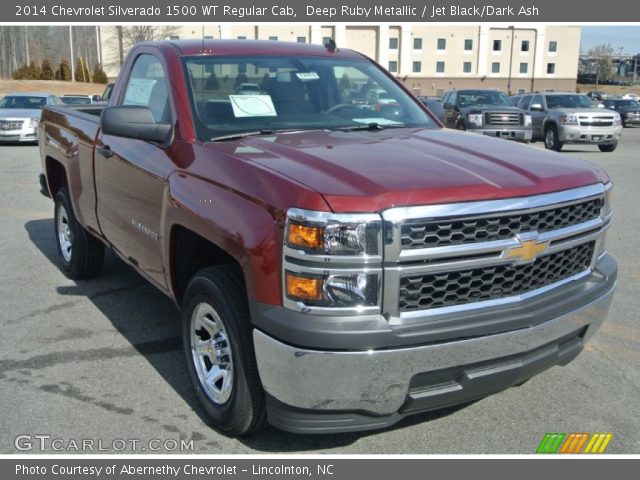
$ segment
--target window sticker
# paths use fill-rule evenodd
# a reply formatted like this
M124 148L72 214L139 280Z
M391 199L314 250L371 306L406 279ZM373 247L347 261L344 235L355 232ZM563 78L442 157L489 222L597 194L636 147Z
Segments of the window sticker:
M299 72L295 75L302 81L309 81L318 80L320 79L319 75L315 72Z
M128 84L123 104L126 105L139 105L144 106L149 105L152 91L156 83L156 79L142 78L131 78Z
M250 117L278 116L270 95L229 95L235 118Z
M378 118L373 117L371 118L353 118L352 121L365 124L375 123L379 125L399 125L404 123L382 117Z

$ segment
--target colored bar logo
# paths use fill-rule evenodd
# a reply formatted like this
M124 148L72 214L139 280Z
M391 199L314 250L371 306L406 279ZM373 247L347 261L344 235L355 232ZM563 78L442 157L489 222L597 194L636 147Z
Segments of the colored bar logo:
M603 454L612 438L612 433L596 433L592 434L584 433L546 433L544 437L537 448L536 453L541 454L576 454L580 453L587 454Z

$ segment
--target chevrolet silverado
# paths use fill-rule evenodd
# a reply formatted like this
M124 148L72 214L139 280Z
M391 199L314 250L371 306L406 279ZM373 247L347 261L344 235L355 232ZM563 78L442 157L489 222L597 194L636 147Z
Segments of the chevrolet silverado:
M443 128L415 96L372 60L346 49L280 42L205 40L138 44L130 51L107 106L45 107L39 127L43 193L53 199L55 236L62 269L73 280L98 275L107 246L181 307L184 351L191 382L214 427L231 435L249 434L267 423L288 431L322 433L385 428L412 414L467 402L522 383L543 370L570 362L601 324L609 308L616 281L616 264L605 248L605 233L611 222L611 182L604 171L590 163L498 139ZM377 111L342 102L343 91L357 85L386 91L394 107ZM258 92L238 91L237 86L249 82L261 86Z

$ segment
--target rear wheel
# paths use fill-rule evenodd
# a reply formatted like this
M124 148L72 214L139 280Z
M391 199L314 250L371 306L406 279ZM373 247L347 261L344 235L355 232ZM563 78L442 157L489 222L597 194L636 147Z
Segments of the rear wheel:
M206 411L212 426L230 435L238 436L250 433L262 427L266 422L265 397L259 378L252 338L252 330L243 282L238 266L224 265L201 270L193 277L185 293L183 315L183 343L190 377L198 398Z
M76 279L88 278L98 274L102 268L104 256L104 245L84 229L78 222L75 216L67 187L62 187L56 195L54 216L56 240L58 251L62 258L62 269L69 278Z
M618 144L616 143L612 143L614 144L599 144L598 146L601 152L612 152L616 149Z
M556 151L561 151L563 145L560 141L558 135L557 127L554 125L549 125L545 130L545 136L544 138L545 148Z

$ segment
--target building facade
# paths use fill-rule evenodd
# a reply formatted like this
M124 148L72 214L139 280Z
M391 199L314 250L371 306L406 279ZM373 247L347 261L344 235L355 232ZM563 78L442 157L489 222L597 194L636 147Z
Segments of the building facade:
M338 48L347 48L363 53L385 67L415 93L421 95L440 95L446 90L466 88L494 88L514 94L547 89L575 91L576 86L581 32L579 26L568 26L537 24L514 26L484 24L430 25L419 24L383 25L360 25L338 24L333 26L294 24L276 24L250 25L246 24L192 25L179 27L172 38L200 38L253 39L324 44L330 39L334 39ZM102 62L110 78L117 76L120 55L114 27L103 27L101 38Z

